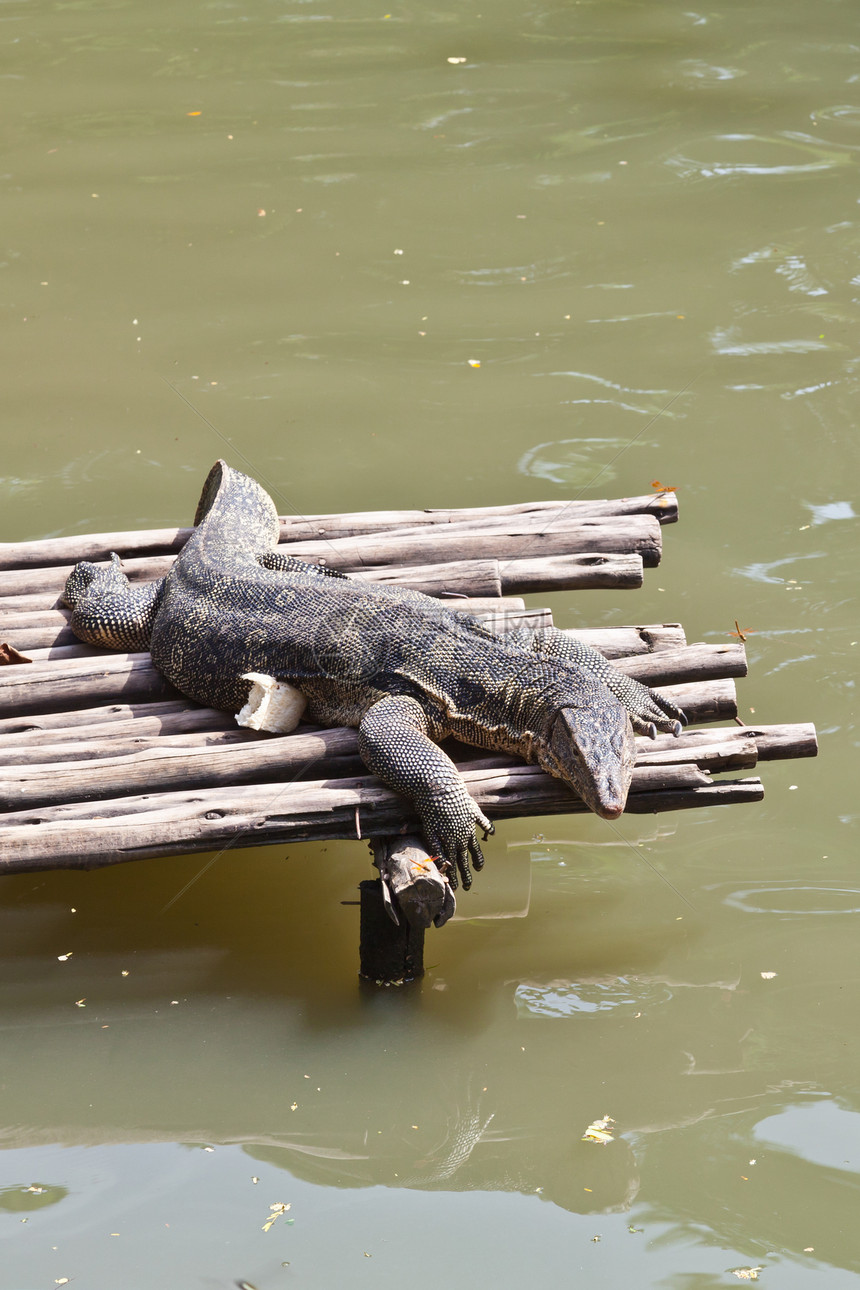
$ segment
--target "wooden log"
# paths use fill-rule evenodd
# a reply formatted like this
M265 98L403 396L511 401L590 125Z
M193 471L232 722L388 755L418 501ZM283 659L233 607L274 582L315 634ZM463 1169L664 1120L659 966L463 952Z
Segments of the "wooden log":
M55 763L62 774L71 775L75 764L100 762L117 771L120 795L146 783L155 790L161 786L158 758L165 757L165 768L172 774L164 786L190 787L206 781L196 779L197 759L188 759L183 776L182 767L169 757L175 750L196 750L202 759L205 749L266 744L267 748L254 767L254 778L281 778L280 771L291 768L308 769L321 750L317 744L302 745L302 735L332 734L303 727L300 734L281 737L293 741L284 758L271 756L272 749L285 747L270 735L233 727L160 733L153 718L153 730L141 730L147 720L119 722L122 732L102 724L34 732L30 735L0 736L0 768L12 767L27 779L35 766L39 775L51 774ZM679 739L659 735L655 741L640 737L636 742L637 765L689 763L714 771L754 766L756 761L816 756L818 751L814 726L802 724L750 728L733 726L716 730L685 731ZM343 740L324 757L332 775L352 776L361 772L356 731L338 727ZM468 767L521 764L515 757L488 756L466 746L455 744L454 758ZM230 767L212 783L230 782ZM87 777L79 781L87 796ZM123 776L135 772L124 788ZM137 759L144 753L149 754L143 765ZM227 714L212 714L226 723ZM248 753L244 767L255 762ZM0 771L0 796L5 777Z
M677 522L678 516L678 502L676 494L657 493L642 496L618 499L525 502L491 507L389 511L385 512L358 512L350 514L281 517L281 541L309 539L321 536L334 538L422 525L478 523L516 516L532 516L550 520L555 513L571 513L583 518L645 514L653 515L662 524Z
M33 649L49 649L62 646L77 645L81 644L69 626L58 628L46 626L27 628L12 627L3 629L0 625L0 639L14 644L24 652L29 652Z
M639 553L590 553L584 552L532 558L507 558L499 562L500 585L503 592L537 593L553 590L616 589L637 589L643 584L643 559Z
M615 659L666 650L684 648L687 642L681 624L653 624L638 626L623 626L592 629L564 629L564 634L581 641L610 659Z
M72 535L21 542L0 543L0 570L25 569L37 569L52 565L72 565L83 560L95 562L108 560L112 552L122 555L133 553L137 556L176 554L188 540L194 528L186 527L113 532L109 533Z
M84 703L100 704L111 701L135 702L145 699L157 700L178 697L178 692L156 671L148 655L105 655L103 659L78 659L50 664L40 663L26 666L0 668L0 718L79 707Z
M32 662L39 662L64 661L74 659L91 659L104 657L104 648L80 642L72 635L72 641L65 644L54 645L43 648L26 648L25 652Z
M815 726L811 723L797 723L795 724L765 725L753 727L738 727L739 733L754 740L758 749L759 760L779 760L806 757L814 757L818 755L818 744Z
M662 524L676 522L678 515L678 503L675 494L659 493L623 499L530 502L494 507L365 512L336 515L294 516L280 517L281 541L313 540L319 537L340 538L407 528L495 523L515 517L530 517L546 524L563 514L586 518L650 514ZM185 527L68 536L14 543L0 543L0 570L106 560L112 552L139 556L175 553L185 544L193 529Z
M629 676L651 687L710 678L745 676L747 672L746 654L742 643L713 645L697 642L678 649L672 649L615 660L613 665Z
M582 553L536 560L507 559L502 564L495 558L453 560L439 564L370 566L349 571L351 575L371 581L409 587L433 595L453 594L468 597L497 597L502 592L603 588L627 589L641 586L643 579L643 559L637 554ZM43 611L60 607L59 598L72 565L52 568L0 572L0 611L27 610ZM172 563L165 558L157 560L125 561L123 567L132 582L150 581L164 575Z
M756 727L730 726L717 730L685 730L677 740L670 735L659 734L653 741L646 738L637 738L637 764L686 759L702 765L701 756L708 753L710 745L735 745L739 750L751 742L755 745L758 761L765 761L813 757L818 756L818 746L815 728L810 722L773 725L761 725Z
M58 593L36 590L38 591L0 596L0 612L30 610L40 611L50 609L62 609Z
M311 772L345 778L356 772L357 732L343 727L312 733L238 741L219 747L181 747L171 741L125 755L111 755L87 759L86 755L70 761L47 760L30 765L4 766L0 780L0 812L14 811L28 804L42 805L87 800L104 800L148 790L153 793L179 789L291 779ZM345 757L351 759L348 767L338 767L338 761Z
M0 740L0 786L3 780L5 768L13 767L20 769L35 766L45 768L52 763L67 764L101 761L112 764L113 759L131 757L145 753L167 755L178 749L224 748L267 741L265 734L239 728L169 734L158 733L144 734L137 731L123 735L116 734L111 726L107 734L103 725L81 729L102 732L100 736L80 737L77 730L69 732L53 732L54 742L49 742L44 731L40 742L25 743L23 738ZM355 770L343 771L354 775Z
M116 728L119 735L138 730L142 733L177 733L187 730L209 730L232 729L236 721L231 715L201 706L188 699L179 697L175 699L137 704L113 704L29 715L18 714L0 719L0 740L25 743L29 740L48 742L56 741L56 730L73 731L75 738L108 738L110 730Z
M407 568L397 565L350 570L350 575L361 581L407 588L445 599L446 604L453 604L467 598L496 598L502 595L502 587L497 559L487 558L417 565Z
M65 608L48 609L41 611L29 610L19 610L3 613L0 607L0 633L7 631L17 631L34 628L51 627L60 629L69 625L71 617L71 611Z
M735 719L738 713L736 691L732 678L726 678L678 685L660 685L661 692L674 701L685 713L690 724L710 723L718 721Z
M287 549L299 559L347 572L375 566L424 564L430 562L493 558L503 561L527 561L577 553L606 554L638 554L646 567L656 567L663 551L660 524L652 516L598 517L575 520L562 512L553 522L515 517L506 523L476 527L472 525L442 525L431 528L400 529L394 532L345 538L290 543Z
M32 871L45 868L93 868L134 859L243 846L356 837L358 820L362 834L385 835L414 831L416 823L405 802L370 777L351 780L281 785L253 785L117 799L108 802L68 804L15 813L0 821L0 873ZM526 766L503 770L464 772L469 791L491 818L577 812L587 809L562 784ZM643 768L660 771L660 779L651 775L648 791L630 793L626 810L632 813L646 813L760 800L764 792L757 778L712 784L708 776L692 767Z

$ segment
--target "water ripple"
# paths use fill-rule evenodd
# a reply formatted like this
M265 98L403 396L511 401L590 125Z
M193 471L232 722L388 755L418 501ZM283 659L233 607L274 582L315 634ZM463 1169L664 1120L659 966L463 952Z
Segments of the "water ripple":
M679 153L665 159L665 163L676 171L684 179L732 178L742 176L793 176L829 170L851 162L850 153L840 145L827 146L820 141L810 139L805 135L783 136L769 136L749 134L731 134L718 137L717 141L724 155L711 161ZM800 154L798 159L792 159L791 153Z
M805 553L801 555L790 555L780 559L768 562L755 562L749 565L733 569L732 573L760 583L775 584L781 584L785 582L786 578L774 574L773 570L788 566L793 567L797 561L825 558L826 552Z
M707 63L701 60L687 60L679 64L681 75L704 86L709 86L723 81L736 79L747 75L747 73L737 68L720 66Z
M579 438L554 441L540 444L526 452L517 464L517 468L522 474L560 484L588 486L598 475L603 483L612 481L617 475L611 464L629 447L652 446L649 442L616 438Z
M766 887L754 887L734 892L724 898L724 904L748 913L803 917L814 915L839 915L860 913L860 889L813 886L799 886L787 883Z

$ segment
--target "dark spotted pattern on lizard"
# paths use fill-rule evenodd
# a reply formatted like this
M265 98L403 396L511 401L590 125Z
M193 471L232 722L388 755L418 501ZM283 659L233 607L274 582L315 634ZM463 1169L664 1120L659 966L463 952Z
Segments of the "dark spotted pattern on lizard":
M146 586L129 586L116 555L106 567L81 562L69 577L65 593L74 631L84 640L114 648L150 649L155 666L183 693L206 705L237 713L248 698L247 672L264 673L295 686L308 700L307 718L320 724L358 727L360 753L369 769L414 805L430 850L446 862L454 886L458 868L465 887L471 886L470 857L477 869L484 865L475 826L490 834L493 826L470 797L456 767L437 744L449 735L477 747L515 753L566 782L595 813L612 820L623 811L634 761L633 729L679 731L684 716L670 701L616 671L602 656L553 629L496 636L474 618L415 591L367 583L306 564L276 550L280 530L274 504L258 483L218 461L206 480L195 520L196 528L165 579Z

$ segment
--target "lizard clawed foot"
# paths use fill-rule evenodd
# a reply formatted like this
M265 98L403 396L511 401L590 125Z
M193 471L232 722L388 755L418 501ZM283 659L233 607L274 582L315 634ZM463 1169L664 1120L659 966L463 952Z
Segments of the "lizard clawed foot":
M666 696L637 682L633 682L635 689L635 696L629 707L633 728L636 733L654 739L659 731L678 737L687 722L686 715L675 703Z
M468 795L464 793L465 801L445 802L437 800L422 814L425 836L430 849L438 858L439 865L448 879L453 890L457 889L461 880L465 891L470 890L473 879L471 865L479 872L485 863L483 854L475 833L476 824L484 831L484 840L494 832L494 827Z

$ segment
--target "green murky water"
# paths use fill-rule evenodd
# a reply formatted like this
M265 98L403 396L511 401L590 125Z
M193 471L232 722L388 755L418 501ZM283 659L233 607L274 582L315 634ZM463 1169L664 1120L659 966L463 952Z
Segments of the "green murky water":
M355 844L228 853L166 908L203 866L203 857L5 880L0 889L0 1288L79 1287L377 1286L574 1285L715 1290L749 1268L778 1290L841 1290L858 1283L860 1150L857 790L855 717L858 383L860 30L852 1L721 3L696 11L669 0L518 5L507 0L386 7L342 0L185 2L7 0L0 8L2 59L2 540L189 521L204 471L219 454L269 481L283 509L305 512L643 493L656 478L679 488L682 515L643 591L554 596L558 624L683 621L691 640L727 641L735 619L752 630L740 711L764 722L815 720L822 738L819 761L767 764L764 804L648 819L523 821L500 827L462 920L431 936L422 991L368 999L358 992L355 887L368 865ZM608 1113L619 1137L606 1147L580 1141L587 1124Z

